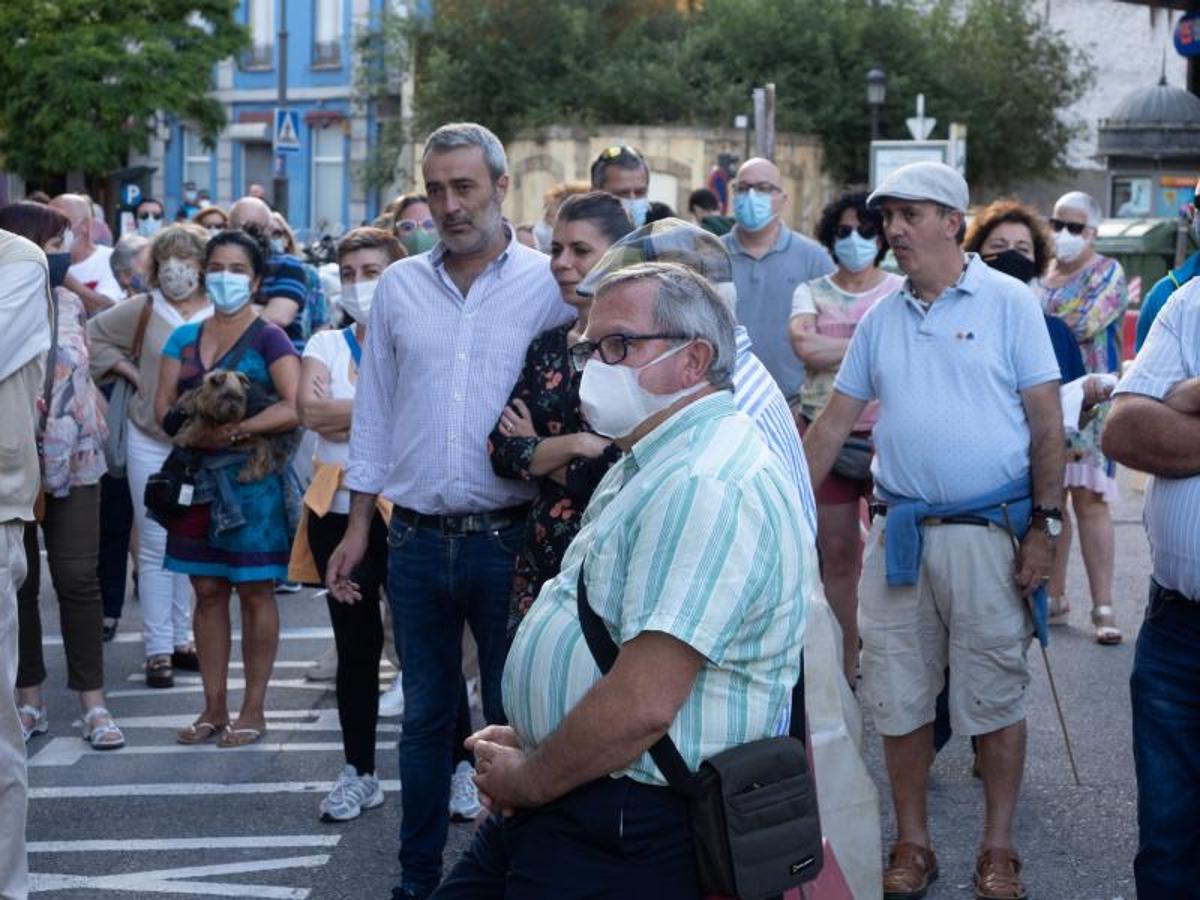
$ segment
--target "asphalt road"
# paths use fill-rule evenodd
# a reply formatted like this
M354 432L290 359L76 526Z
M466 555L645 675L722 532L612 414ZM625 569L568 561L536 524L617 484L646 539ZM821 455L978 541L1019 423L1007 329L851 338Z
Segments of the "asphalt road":
M183 675L174 690L148 690L142 682L138 605L128 604L117 641L108 645L106 664L110 705L127 735L127 749L104 753L91 752L79 738L77 698L66 690L62 645L49 636L47 650L50 733L30 743L30 858L34 892L56 900L150 900L167 896L363 900L387 898L398 873L397 719L380 721L379 773L389 790L386 804L345 825L322 824L316 806L340 770L342 757L332 689L303 682L302 666L325 649L331 639L324 602L306 593L279 597L284 632L268 702L270 730L263 744L240 750L178 746L173 731L190 721L202 706L197 676ZM1070 572L1071 625L1054 629L1050 652L1084 786L1073 785L1040 656L1034 651L1029 717L1029 758L1018 819L1018 838L1031 896L1051 900L1132 900L1131 862L1137 839L1127 684L1137 624L1144 606L1150 559L1140 521L1141 494L1127 487L1117 508L1116 606L1127 641L1116 649L1096 646L1087 621L1088 593L1077 549ZM957 737L935 763L931 793L932 831L943 874L929 898L967 898L982 810L980 783L971 777L969 745ZM878 738L868 730L865 753L882 789L885 846L894 838ZM46 635L57 635L57 608L46 578L42 605ZM470 838L470 827L452 825L446 860L452 860Z

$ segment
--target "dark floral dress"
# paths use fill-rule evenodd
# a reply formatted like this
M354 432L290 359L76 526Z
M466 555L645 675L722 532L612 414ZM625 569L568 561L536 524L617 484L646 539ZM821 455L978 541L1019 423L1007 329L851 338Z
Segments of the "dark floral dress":
M612 445L597 459L576 458L567 466L565 486L549 477L531 475L529 465L539 442L545 438L591 430L581 416L579 400L579 375L572 370L567 351L572 322L539 334L529 346L521 375L511 393L510 400L521 399L528 407L538 438L507 437L496 427L490 435L488 447L494 471L502 477L537 482L538 494L531 507L524 544L516 560L510 630L514 629L536 598L543 584L558 573L563 555L579 528L580 520L590 498L605 473L620 456L620 450Z

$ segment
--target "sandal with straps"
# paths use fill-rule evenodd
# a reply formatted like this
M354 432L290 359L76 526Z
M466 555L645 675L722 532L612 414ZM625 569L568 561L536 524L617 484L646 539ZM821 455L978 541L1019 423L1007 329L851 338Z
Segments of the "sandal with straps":
M1020 873L1022 866L1018 856L1012 850L997 848L990 848L979 852L973 882L977 900L1026 900L1028 893L1020 878Z
M83 731L82 738L89 743L92 749L101 751L119 749L125 745L125 738L109 711L104 706L94 706L83 717Z
M37 734L42 734L48 732L48 715L45 707L36 707L26 704L17 707L18 716L22 719L21 724L23 739L26 743ZM23 718L31 719L31 724L26 728Z
M1123 639L1122 633L1115 625L1111 624L1114 620L1114 608L1105 604L1094 608L1091 613L1092 622L1095 629L1095 639L1098 644L1105 646L1112 646L1120 644Z

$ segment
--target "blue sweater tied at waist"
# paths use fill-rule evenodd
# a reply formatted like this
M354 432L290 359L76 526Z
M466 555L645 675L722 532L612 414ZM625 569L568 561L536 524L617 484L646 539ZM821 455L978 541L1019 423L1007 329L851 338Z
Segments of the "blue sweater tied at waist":
M874 492L888 506L885 548L887 584L897 586L917 584L923 549L923 534L921 525L926 519L971 516L982 518L1006 531L1012 530L1017 540L1021 541L1029 530L1032 519L1032 499L1029 477L1024 476L982 495L962 501L938 504L892 494L876 483ZM1045 585L1039 585L1033 597L1033 615L1036 635L1044 647L1048 644L1048 606Z

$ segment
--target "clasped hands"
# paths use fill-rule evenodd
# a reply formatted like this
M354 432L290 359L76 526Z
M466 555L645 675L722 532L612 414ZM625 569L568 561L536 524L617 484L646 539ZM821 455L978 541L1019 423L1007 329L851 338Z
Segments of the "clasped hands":
M515 731L509 726L490 725L466 738L465 747L474 754L476 774L474 780L479 792L481 802L489 812L510 816L518 809L531 808L543 805L552 799L539 790L530 774L528 757Z

